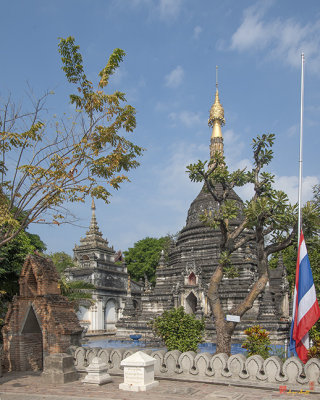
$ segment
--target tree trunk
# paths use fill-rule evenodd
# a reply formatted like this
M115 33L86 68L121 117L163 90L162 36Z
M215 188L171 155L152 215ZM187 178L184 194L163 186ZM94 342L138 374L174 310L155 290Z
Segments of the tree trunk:
M231 337L234 330L235 324L231 323L227 323L225 320L225 315L223 311L219 296L219 286L223 276L223 265L219 264L211 278L210 283L207 294L209 302L214 318L214 322L216 331L217 343L216 353L225 353L229 355L231 354Z
M225 321L220 319L215 321L216 334L217 340L216 350L216 354L221 353L226 353L229 357L231 354L231 338L234 331L235 324L231 323L231 324ZM234 327L229 326L234 324Z

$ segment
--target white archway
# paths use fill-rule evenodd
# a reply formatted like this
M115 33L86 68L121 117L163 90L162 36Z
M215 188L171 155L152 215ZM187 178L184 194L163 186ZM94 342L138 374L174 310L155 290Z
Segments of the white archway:
M115 325L117 321L117 317L116 302L114 299L109 299L106 304L105 309L105 329L108 330L113 330L115 329Z

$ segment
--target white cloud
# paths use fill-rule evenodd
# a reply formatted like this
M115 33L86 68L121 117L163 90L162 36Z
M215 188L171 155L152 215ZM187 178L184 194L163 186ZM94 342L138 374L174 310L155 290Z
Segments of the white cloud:
M231 41L230 49L241 52L250 51L264 51L265 55L277 60L285 62L290 66L299 67L301 63L300 53L303 51L308 61L308 67L311 71L316 72L320 66L320 19L304 25L292 18L284 19L279 18L273 19L266 18L267 7L265 2L258 2L257 4L245 10L243 20L241 24L232 36Z
M288 196L290 203L294 204L298 202L298 176L279 176L275 176L274 188L277 190L281 190L285 192ZM319 179L315 176L307 176L303 178L302 193L302 205L313 198L313 191L312 189L314 185L319 184ZM244 186L235 190L242 200L250 200L254 193L253 186L252 184L248 184Z
M186 172L186 166L197 161L199 159L203 160L208 159L209 153L209 147L202 145L198 146L183 142L173 143L171 150L171 154L165 165L157 169L159 185L159 189L156 196L159 204L163 205L178 213L178 214L182 220L187 217L187 210L190 204L200 190L201 184L192 183L189 178Z
M191 111L184 110L178 113L174 112L173 112L169 114L169 118L173 121L174 125L177 123L182 124L189 128L192 127L201 125L205 126L206 121L201 118L201 115L198 111L198 113Z
M114 7L121 7L125 6L126 7L137 8L142 7L146 9L149 15L153 18L161 19L162 20L167 21L176 19L179 15L182 8L183 0L122 0L121 2L114 0Z
M258 3L254 6L250 7L244 11L244 17L242 23L237 30L233 35L231 39L231 48L235 50L241 51L245 51L254 48L263 48L267 44L270 39L272 32L266 32L266 27L260 19L262 18L265 12L265 8L260 8Z
M290 126L287 131L287 135L290 137L294 137L299 135L299 126L295 124L295 125Z
M274 183L275 188L279 190L283 190L288 196L291 203L296 203L298 200L298 176L276 176L275 179L275 185ZM312 200L313 194L312 187L317 184L319 184L319 179L315 176L306 176L303 178L302 189L302 201L303 205L306 201Z
M115 85L119 85L128 74L127 71L124 66L120 66L120 67L116 69L115 73L111 76L110 81L111 83Z
M182 82L185 74L183 68L179 65L174 69L171 72L165 76L165 84L167 87L174 88L178 87Z
M196 39L198 39L200 35L203 30L204 29L200 26L196 26L193 31L193 37Z
M137 7L142 5L143 6L150 5L154 2L151 0L130 0L131 4L135 7Z
M223 132L224 140L224 152L226 159L226 161L230 171L246 168L249 172L253 167L252 161L246 158L241 158L245 149L245 144L240 135L238 135L231 129L230 129ZM298 201L298 176L285 176L275 175L275 181L274 185L275 189L284 191L288 196L291 203L293 204ZM302 197L302 201L303 205L307 201L312 199L313 195L312 189L314 185L319 184L319 180L317 176L306 176L303 178ZM254 193L252 184L248 184L240 188L236 188L237 194L244 200L248 200L252 197ZM288 135L298 134L298 127L295 125L288 129Z
M181 8L182 4L182 0L160 0L159 3L158 8L159 6L160 17L163 19L170 19L175 18L179 15Z
M232 129L228 129L223 132L224 142L224 150L225 156L227 160L227 164L231 167L235 162L237 159L238 161L241 156L241 154L245 146L244 142L240 140L242 136L235 134L235 133Z

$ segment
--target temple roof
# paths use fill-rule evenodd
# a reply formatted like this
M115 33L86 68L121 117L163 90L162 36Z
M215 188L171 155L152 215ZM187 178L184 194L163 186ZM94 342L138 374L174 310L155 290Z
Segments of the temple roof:
M91 207L92 213L90 225L85 237L80 239L80 245L75 245L75 249L83 248L92 249L100 249L114 252L114 250L110 248L109 249L108 241L102 237L102 234L99 229L96 218L95 211L96 209L95 204L93 198L92 200L92 205Z
M211 194L207 191L205 187L203 187L197 197L194 199L189 208L188 213L186 224L187 227L193 225L200 224L200 215L204 214L205 210L212 211L218 211L218 204L213 198ZM231 191L228 197L229 200L235 200L239 204L239 208L242 208L242 201L240 197L236 193L233 189ZM222 195L223 190L222 186L219 182L216 186L218 193Z

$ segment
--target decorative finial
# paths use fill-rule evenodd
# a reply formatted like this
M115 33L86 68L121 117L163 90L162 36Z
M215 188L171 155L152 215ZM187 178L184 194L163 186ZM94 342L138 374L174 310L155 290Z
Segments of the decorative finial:
M216 90L218 90L218 66L216 66Z
M216 66L216 90L214 103L211 108L208 123L209 126L212 127L212 131L210 149L210 156L212 160L217 152L223 155L223 138L222 134L221 127L225 124L224 111L222 104L220 103L218 89L218 66Z
M224 109L221 103L220 102L218 90L218 83L216 83L216 90L214 103L211 108L208 123L209 126L214 128L215 124L219 124L220 127L224 125L225 123L224 113ZM213 136L217 136L217 133L213 131ZM220 128L220 133L218 133L218 135L222 137L221 130Z
M87 235L97 235L101 237L102 237L102 233L99 230L96 218L95 211L96 209L93 197L92 199L92 203L91 207L92 213L90 225L89 230L87 233Z

